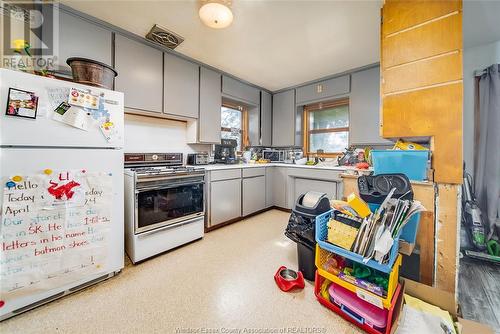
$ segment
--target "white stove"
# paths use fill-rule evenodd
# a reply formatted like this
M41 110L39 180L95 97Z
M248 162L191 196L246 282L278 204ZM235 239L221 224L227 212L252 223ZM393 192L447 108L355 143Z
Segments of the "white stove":
M205 189L204 185L205 169L197 167L187 167L182 165L183 158L181 153L135 153L125 155L125 231L126 237L125 248L133 263L137 262L183 244L203 237L205 212Z

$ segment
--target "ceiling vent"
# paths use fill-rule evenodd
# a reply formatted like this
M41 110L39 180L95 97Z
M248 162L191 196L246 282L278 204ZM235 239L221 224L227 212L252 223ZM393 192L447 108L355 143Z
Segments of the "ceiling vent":
M171 49L174 49L181 44L184 40L184 38L171 31L168 30L156 24L155 24L146 36L146 38L154 42Z

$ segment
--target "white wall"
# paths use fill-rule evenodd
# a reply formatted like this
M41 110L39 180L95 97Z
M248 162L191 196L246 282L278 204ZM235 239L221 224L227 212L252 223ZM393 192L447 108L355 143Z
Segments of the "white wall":
M187 153L210 150L210 145L186 145L186 123L184 122L125 114L125 152L131 153L152 152L184 153L184 159Z
M473 172L474 144L474 97L475 93L474 80L474 72L477 70L481 70L495 63L500 63L500 40L495 42L464 49L463 58L463 65L464 69L463 74L463 86L464 90L463 103L463 129L464 133L463 138L464 144L463 148L464 154L464 159L466 163L468 171Z

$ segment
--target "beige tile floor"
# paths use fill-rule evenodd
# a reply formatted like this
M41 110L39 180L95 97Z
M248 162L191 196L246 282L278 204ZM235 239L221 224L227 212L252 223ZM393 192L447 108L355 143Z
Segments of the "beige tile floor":
M280 264L296 268L296 246L282 234L290 214L273 210L206 234L204 239L166 253L135 266L128 264L120 275L87 289L0 323L1 334L14 333L186 333L210 333L280 333L305 334L328 333L359 333L358 329L319 304L314 297L312 284L308 283L303 291L292 293L281 292L274 283L273 276Z

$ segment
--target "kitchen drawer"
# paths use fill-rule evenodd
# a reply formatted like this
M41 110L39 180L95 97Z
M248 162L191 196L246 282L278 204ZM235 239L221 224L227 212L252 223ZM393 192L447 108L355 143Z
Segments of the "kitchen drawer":
M210 181L228 180L230 179L241 178L241 171L240 167L235 169L231 169L215 170L210 172Z
M345 75L347 76L338 77L304 86L296 89L296 103L299 105L305 104L305 102L313 102L340 95L348 94L350 91L350 75Z
M248 177L265 176L265 167L259 168L261 167L256 167L252 168L246 168L242 169L242 176L245 177L243 178Z
M313 179L329 181L336 182L341 182L340 174L344 171L336 170L321 169L309 168L288 168L288 175L293 177L297 177L307 179Z

